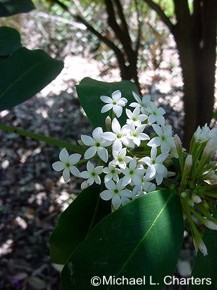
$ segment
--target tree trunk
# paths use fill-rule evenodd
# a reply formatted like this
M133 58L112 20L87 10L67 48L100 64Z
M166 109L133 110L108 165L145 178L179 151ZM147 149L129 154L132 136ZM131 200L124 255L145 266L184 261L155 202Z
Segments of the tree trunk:
M184 87L183 89L184 95L185 125L184 130L184 145L186 148L189 146L190 140L198 125L202 126L206 123L210 123L212 117L214 102L215 72L216 48L216 31L217 9L217 1L195 0L194 7L194 11L193 15L188 14L187 9L184 13L181 10L180 4L182 0L175 0L177 23L174 29L174 34L179 54L183 77Z

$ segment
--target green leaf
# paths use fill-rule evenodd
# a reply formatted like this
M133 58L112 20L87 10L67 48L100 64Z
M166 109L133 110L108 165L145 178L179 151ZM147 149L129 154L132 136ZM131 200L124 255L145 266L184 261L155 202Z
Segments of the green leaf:
M163 282L163 278L167 275L173 274L181 248L183 237L183 218L181 206L178 196L171 191L155 191L137 199L109 215L105 218L91 231L86 240L80 244L70 257L61 274L61 290L87 290L95 288L90 283L91 277L96 276L109 278L110 276L121 277L123 276L136 278L146 276L146 281L145 290L161 289ZM99 289L128 289L127 286L108 285ZM159 285L149 285L151 277L153 283L159 283Z
M31 0L0 0L0 17L5 17L10 16L15 14L28 12L34 9L35 8Z
M37 50L31 51L25 48L20 48L14 52L11 56L5 59L0 62L0 110L9 109L16 105L21 103L33 96L47 85L59 74L63 67L63 63L60 61L52 59L48 54L41 50Z
M51 257L54 262L58 264L64 264L71 254L80 243L86 238L87 234L92 228L95 224L99 222L102 218L110 212L111 206L109 202L105 202L100 198L99 194L101 191L101 186L94 185L82 191L79 195L65 211L61 215L57 225L50 238L50 251Z
M199 282L198 283L200 284L191 285L187 288L190 290L196 289L211 290L216 290L217 288L217 236L217 232L213 230L206 229L203 239L208 251L208 255L207 256L203 256L203 254L199 251L196 256L195 263L193 268L192 277L196 277ZM203 279L203 283L201 282L202 280L200 279Z
M136 85L129 81L113 82L111 83L99 81L89 78L84 78L76 88L79 99L81 104L91 123L96 127L101 127L105 130L105 118L109 115L111 115L111 111L105 113L101 113L101 109L105 103L100 100L100 96L105 95L111 97L111 94L116 90L121 90L122 96L128 99L128 104L135 101L131 91L138 92ZM121 124L125 124L126 116L124 112L119 120Z
M17 49L21 47L20 36L20 34L15 29L8 27L0 27L0 56L5 56L9 55L15 51Z

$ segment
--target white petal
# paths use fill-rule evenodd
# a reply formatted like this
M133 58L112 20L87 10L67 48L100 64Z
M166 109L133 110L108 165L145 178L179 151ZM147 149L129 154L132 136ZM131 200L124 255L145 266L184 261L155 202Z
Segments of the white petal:
M144 163L148 165L149 166L151 166L151 158L149 157L143 157L143 158L139 160L139 161Z
M80 172L75 166L71 166L70 169L71 174L77 177L80 177Z
M123 109L121 106L115 105L113 108L113 110L115 114L117 117L118 118L122 115Z
M115 181L110 180L110 181L105 183L106 188L110 190L110 191L116 188L116 186L114 182Z
M113 147L113 156L117 156L120 151L122 148L122 144L120 140L118 139L116 139L113 144L112 149Z
M101 184L101 180L99 176L98 175L94 177L94 180L96 184Z
M93 146L95 142L93 138L89 136L85 135L81 135L81 139L84 144L88 146Z
M123 190L121 194L121 196L128 198L132 198L133 194L132 191L125 189L127 190Z
M84 171L80 173L80 177L87 179L88 179L90 175L88 171Z
M158 137L154 137L154 138L150 140L147 144L148 146L153 147L157 147L161 145L161 139Z
M94 169L94 165L89 161L87 163L87 169L90 173L91 170L91 173Z
M132 179L133 183L135 184L133 185L139 185L137 186L141 185L141 176L137 175L134 175Z
M71 154L68 159L69 163L73 165L77 164L80 160L81 159L81 155L76 153L77 154Z
M65 182L68 182L70 178L70 172L68 168L65 168L63 171L63 178Z
M146 179L149 180L153 179L156 174L156 170L154 166L149 166L151 167L148 167L146 174Z
M97 151L99 157L106 163L108 160L108 151L104 148L99 148Z
M111 199L112 198L112 194L110 190L104 190L104 191L100 193L100 197L104 200L107 201Z
M92 133L94 139L96 140L100 140L101 138L101 136L103 132L101 127L97 127L97 129L96 127Z
M125 106L127 102L128 102L126 98L121 98L118 102L119 105L123 107Z
M138 104L142 103L141 102L141 100L139 96L139 95L134 92L132 92L133 95Z
M113 105L111 104L106 104L108 105L104 105L101 110L101 113L104 113L112 109L113 107Z
M112 103L112 98L111 98L107 96L101 96L100 99L105 103Z
M131 177L128 175L127 175L123 177L122 180L122 186L125 186L131 182Z
M166 167L162 164L156 164L156 170L158 174L163 175L166 173Z
M102 137L106 140L110 141L114 141L116 137L116 134L115 134L111 132L106 132L102 134Z
M81 183L81 189L83 190L88 187L88 184L86 180L85 181Z
M54 163L53 162L52 166L54 170L60 172L58 171L62 171L65 167L63 162L59 161L58 161Z
M121 196L121 201L122 205L125 205L131 201L127 198L123 196Z
M85 160L86 159L89 159L93 157L96 153L97 151L96 147L91 147L87 149L84 155Z
M121 127L117 119L115 117L112 122L112 131L116 133L119 133L121 129Z
M116 196L113 196L112 200L112 204L114 208L114 209L118 209L119 208L121 204L121 200L119 196L115 195Z
M153 124L152 126L154 130L157 134L159 136L160 136L164 133L163 132L162 128L158 125L157 124Z
M94 171L96 172L94 173L101 174L103 171L103 166L97 166Z
M116 101L117 101L121 98L121 94L120 90L117 90L113 92L112 95L112 99Z
M157 185L160 185L161 184L163 180L163 176L161 175L156 175L156 177L155 177Z
M69 153L68 152L64 147L60 152L59 157L60 161L64 162L64 163L68 162Z
M151 114L148 118L148 122L151 124L152 124L156 121L156 117L155 116Z

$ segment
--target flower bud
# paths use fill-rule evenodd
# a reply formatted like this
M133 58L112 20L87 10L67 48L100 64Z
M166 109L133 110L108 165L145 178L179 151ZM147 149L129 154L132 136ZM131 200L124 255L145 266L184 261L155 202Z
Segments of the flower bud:
M109 132L111 128L111 120L110 116L107 116L105 120L105 121L106 128Z
M208 219L205 223L205 226L210 229L213 230L217 230L217 224L209 220Z
M198 195L194 194L192 196L192 201L197 204L201 203L202 201L202 200Z
M198 246L199 250L201 251L204 256L208 255L207 247L206 246L202 239L201 239L197 246Z
M177 148L177 150L182 150L182 143L180 137L176 134L175 133L174 138L175 144Z
M186 159L184 164L183 175L187 175L191 169L193 161L192 156L193 155L188 154L187 158Z

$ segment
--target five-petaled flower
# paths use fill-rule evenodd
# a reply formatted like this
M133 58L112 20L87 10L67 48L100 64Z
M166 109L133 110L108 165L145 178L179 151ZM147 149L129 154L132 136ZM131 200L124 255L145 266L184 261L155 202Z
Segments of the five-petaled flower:
M105 183L105 185L107 189L100 193L101 198L106 201L111 200L112 200L112 205L114 209L118 209L121 205L124 205L128 203L132 197L132 192L128 189L122 184L122 180L119 180L116 184L114 181L110 180L109 182Z
M127 99L122 97L121 98L121 94L120 90L117 90L112 93L112 97L105 96L101 96L100 99L107 104L103 106L101 110L101 113L104 113L112 109L118 119L122 114L123 110L123 108L126 104L127 103Z
M70 173L74 175L75 176L79 177L80 173L78 169L73 165L75 165L80 161L81 157L81 155L76 153L77 154L73 154L69 155L68 151L64 148L60 151L59 156L60 161L57 161L52 164L53 169L56 171L63 171L63 178L65 182L68 182L70 178Z
M84 144L88 146L90 146L86 151L84 155L85 160L86 159L89 159L93 157L97 153L101 160L102 160L105 162L109 161L108 160L108 151L104 148L111 145L111 142L108 141L102 138L103 132L102 128L101 127L97 127L92 133L92 137L85 135L81 135L81 139Z
M80 173L80 177L84 178L87 180L83 183L86 185L87 184L89 186L93 184L93 183L100 184L101 184L101 180L99 175L101 174L103 170L103 166L99 166L95 167L93 163L90 161L88 161L87 164L87 171L84 171Z

